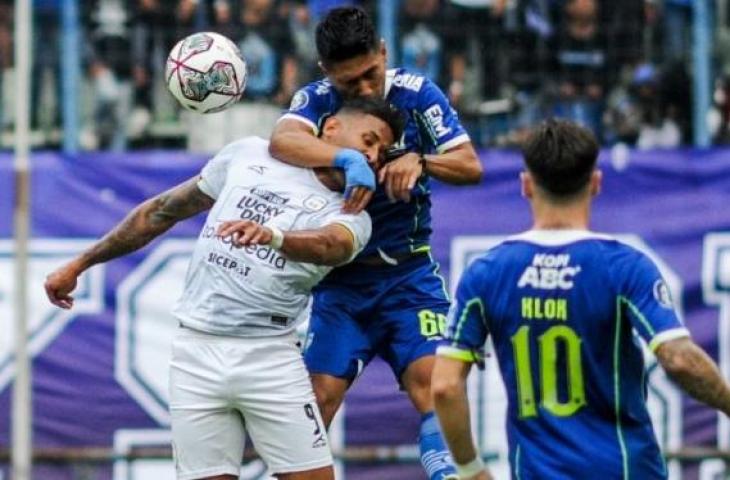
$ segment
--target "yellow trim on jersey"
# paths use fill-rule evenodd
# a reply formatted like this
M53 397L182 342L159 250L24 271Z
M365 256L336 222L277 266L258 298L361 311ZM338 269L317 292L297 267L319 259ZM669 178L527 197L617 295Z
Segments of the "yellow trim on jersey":
M436 354L440 356L469 363L476 363L481 360L480 356L475 353L474 351L461 349L456 347L442 345L437 348Z

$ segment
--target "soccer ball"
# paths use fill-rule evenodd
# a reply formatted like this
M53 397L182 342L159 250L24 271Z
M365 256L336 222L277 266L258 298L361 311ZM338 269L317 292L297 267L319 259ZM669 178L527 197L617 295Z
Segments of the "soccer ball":
M201 32L190 35L178 42L172 49L167 59L165 78L169 90L182 106L189 110L201 113L210 113L222 111L239 100L244 90L247 76L246 64L237 46L229 39L222 35L211 32Z

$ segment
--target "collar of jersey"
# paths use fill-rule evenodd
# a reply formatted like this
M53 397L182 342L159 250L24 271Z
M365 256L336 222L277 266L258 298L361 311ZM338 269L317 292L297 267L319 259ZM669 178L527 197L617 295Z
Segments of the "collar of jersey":
M508 237L508 241L512 240L523 241L540 245L549 246L555 246L562 245L588 239L611 240L610 236L586 230L578 229L533 229L514 236Z

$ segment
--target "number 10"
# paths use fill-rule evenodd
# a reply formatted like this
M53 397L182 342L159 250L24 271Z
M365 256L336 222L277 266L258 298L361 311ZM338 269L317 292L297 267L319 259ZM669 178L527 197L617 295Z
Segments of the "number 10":
M563 417L572 415L586 404L584 383L581 358L581 340L572 329L564 325L550 327L539 339L539 361L541 392L541 406L553 415ZM538 413L533 382L529 338L530 326L522 326L511 339L513 347L518 390L519 414L521 418L536 417ZM557 364L558 342L562 342L565 347L567 372L568 399L562 403L558 398L557 385Z

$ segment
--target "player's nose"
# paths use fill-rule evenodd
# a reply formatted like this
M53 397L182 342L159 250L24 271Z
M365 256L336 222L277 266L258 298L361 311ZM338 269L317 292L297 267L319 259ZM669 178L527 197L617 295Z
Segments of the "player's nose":
M366 80L362 80L358 85L358 96L363 97L372 96L375 94L375 90L374 85L370 82Z

